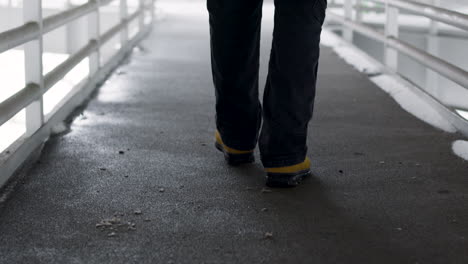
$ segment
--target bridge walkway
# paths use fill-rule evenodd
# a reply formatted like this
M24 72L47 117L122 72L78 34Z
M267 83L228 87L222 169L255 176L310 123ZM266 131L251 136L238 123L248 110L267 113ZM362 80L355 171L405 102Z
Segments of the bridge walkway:
M39 161L20 179L0 208L0 263L468 263L468 164L451 152L451 143L462 136L443 132L428 125L401 109L394 100L327 48L322 49L316 110L309 137L314 176L297 189L265 189L260 162L237 168L228 167L213 146L214 116L213 110L214 100L210 71L207 20L205 16L169 14L157 23L151 35L123 66L115 72L72 124L69 132L52 138L46 143ZM267 64L271 25L266 23L262 43L262 66ZM267 76L262 67L262 81Z

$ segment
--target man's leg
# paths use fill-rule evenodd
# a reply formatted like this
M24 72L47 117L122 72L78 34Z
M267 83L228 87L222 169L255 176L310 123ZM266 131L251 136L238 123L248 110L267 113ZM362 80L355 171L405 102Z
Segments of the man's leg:
M304 162L307 150L306 141L308 123L312 117L319 56L319 46L321 29L325 15L326 0L275 0L275 25L268 77L264 95L263 108L264 122L259 142L263 164L267 168L275 168L295 165Z
M261 120L261 108L258 96L259 51L262 9L262 0L206 0L210 17L211 51L213 80L216 94L216 124L225 145L231 148L239 150L253 150L256 144Z

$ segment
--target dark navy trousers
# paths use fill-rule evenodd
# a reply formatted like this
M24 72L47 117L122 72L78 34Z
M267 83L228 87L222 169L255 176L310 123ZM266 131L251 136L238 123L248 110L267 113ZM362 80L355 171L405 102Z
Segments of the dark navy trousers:
M320 35L325 16L327 0L274 0L275 10L273 40L269 65L269 71L263 98L263 112L259 97L258 85L259 81L259 60L262 12L263 0L207 0L210 26L212 71L216 97L216 125L222 136L224 143L229 147L241 150L254 149L258 140L263 166L268 167L276 167L293 165L304 161L307 151L307 134L308 124L312 117L318 68Z

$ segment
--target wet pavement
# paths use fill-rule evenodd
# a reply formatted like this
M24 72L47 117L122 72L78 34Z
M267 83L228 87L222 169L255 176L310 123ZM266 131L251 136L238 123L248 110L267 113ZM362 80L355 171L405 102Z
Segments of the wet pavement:
M207 20L205 16L168 14L155 27L152 34L133 55L129 63L120 67L72 124L70 133L51 138L45 146L40 160L20 180L7 201L0 204L0 263L468 263L468 163L451 154L451 143L462 136L442 132L420 121L404 111L387 95L361 74L342 61L329 49L323 47L315 116L309 133L310 151L314 176L297 189L264 189L264 178L260 162L237 168L229 167L213 146L214 116L214 100L210 72ZM262 66L266 66L271 38L271 26L267 19L263 35Z

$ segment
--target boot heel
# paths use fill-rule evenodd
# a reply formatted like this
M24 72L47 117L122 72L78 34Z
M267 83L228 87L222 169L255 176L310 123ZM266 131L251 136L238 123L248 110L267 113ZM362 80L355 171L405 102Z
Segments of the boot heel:
M224 149L222 145L217 142L215 144L216 149L223 153L225 159L228 164L232 166L236 166L249 163L253 163L255 160L253 153L237 154L233 154L229 153Z

